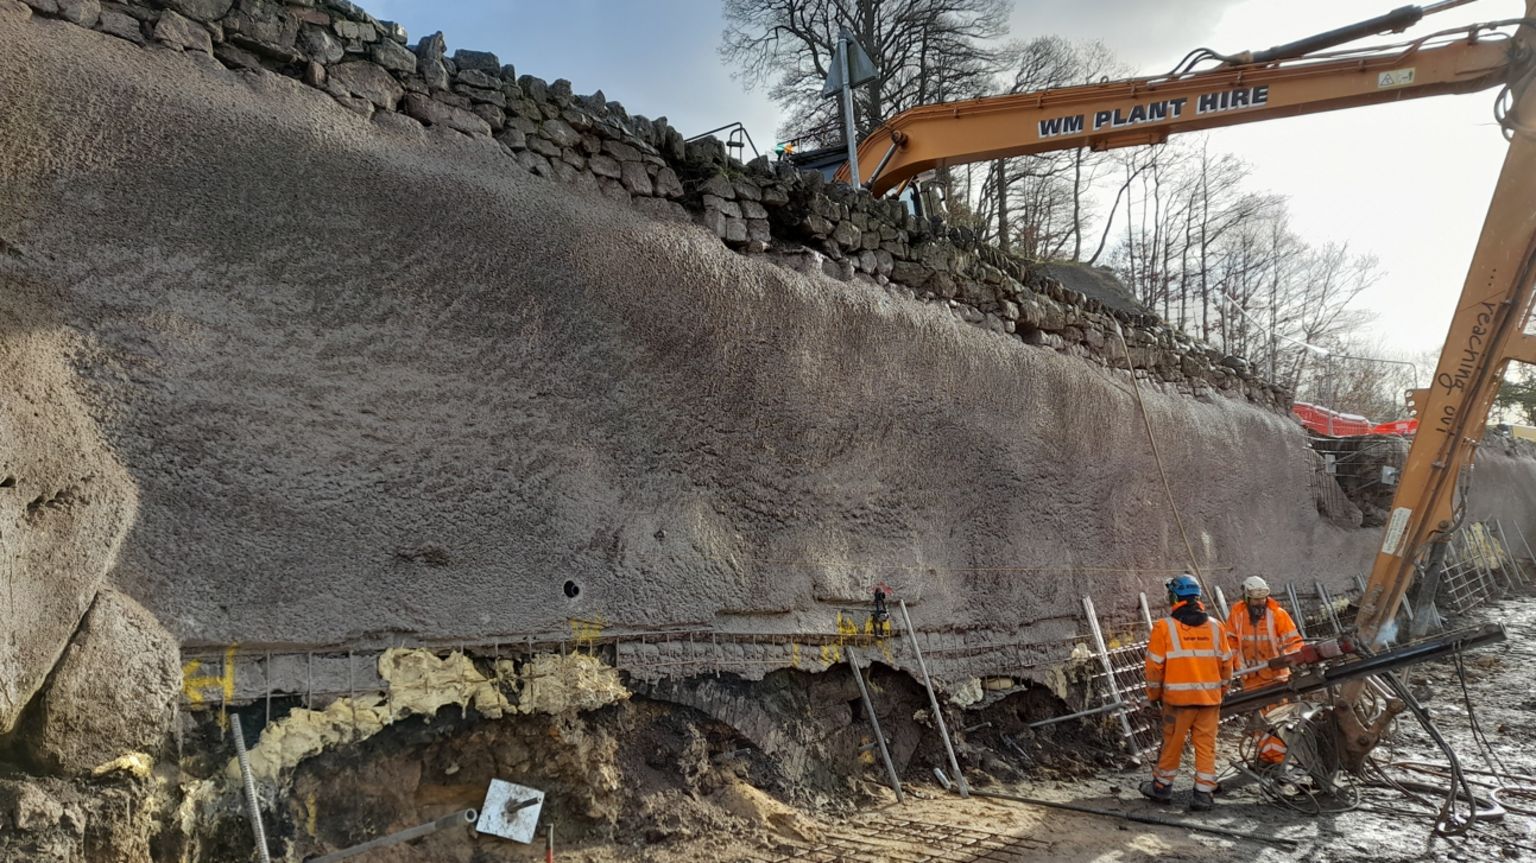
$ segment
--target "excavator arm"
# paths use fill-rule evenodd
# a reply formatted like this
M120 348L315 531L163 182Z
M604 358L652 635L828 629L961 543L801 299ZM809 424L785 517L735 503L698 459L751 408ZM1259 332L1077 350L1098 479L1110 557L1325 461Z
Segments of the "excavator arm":
M878 196L926 171L965 163L1083 147L1099 150L1162 143L1172 134L1436 95L1473 92L1508 83L1516 41L1501 32L1479 34L1473 30L1446 44L1411 43L1406 46L1325 59L1307 58L1262 64L1232 65L1176 76L1140 78L921 106L892 117L857 147L862 183ZM850 179L846 163L836 175L844 183Z
M1503 119L1511 141L1434 376L1428 387L1411 393L1411 403L1419 419L1419 428L1400 476L1387 529L1362 600L1357 622L1358 633L1366 643L1391 641L1393 619L1419 565L1436 580L1444 548L1439 547L1459 525L1457 493L1464 467L1470 469L1498 388L1510 360L1536 364L1536 337L1529 333L1536 269L1536 86L1536 71L1525 65L1510 83L1510 105ZM1536 30L1529 22L1518 31L1515 41L1528 51L1536 46ZM1536 19L1536 0L1530 0L1527 19Z

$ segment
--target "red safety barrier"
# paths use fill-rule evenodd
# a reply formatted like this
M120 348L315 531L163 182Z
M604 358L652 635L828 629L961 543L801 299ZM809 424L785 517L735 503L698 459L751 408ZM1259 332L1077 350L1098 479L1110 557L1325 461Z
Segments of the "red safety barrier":
M1376 424L1364 416L1337 412L1319 406L1301 402L1295 402L1292 409L1293 414L1309 431L1334 437L1346 437L1376 435L1411 436L1417 431L1417 420L1413 418Z

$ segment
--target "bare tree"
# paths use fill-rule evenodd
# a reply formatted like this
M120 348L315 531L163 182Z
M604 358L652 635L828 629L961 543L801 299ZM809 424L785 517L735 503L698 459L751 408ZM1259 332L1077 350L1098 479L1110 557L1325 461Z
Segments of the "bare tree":
M1379 339L1367 339L1355 336L1327 340L1332 348L1326 356L1316 356L1310 365L1311 371L1296 383L1297 398L1317 403L1341 412L1359 414L1379 422L1393 420L1406 415L1405 391L1422 383L1413 364Z
M994 161L974 207L979 218L978 233L1005 249L1016 250L1030 257L1081 259L1092 241L1092 222L1097 212L1098 182L1124 164L1113 156L1081 148ZM1033 92L1130 74L1131 68L1117 60L1102 42L1076 42L1046 35L1010 48L1011 79L1003 90L1010 93ZM1108 208L1105 231L1113 220L1114 207ZM1094 258L1103 250L1100 242Z
M878 75L855 95L855 127L861 136L869 133L891 115L915 106L948 99L976 97L992 91L1003 53L994 43L1007 34L1008 0L725 0L721 56L736 67L736 77L749 88L767 83L769 96L787 112L779 133L785 139L799 139L815 144L832 144L843 139L839 101L820 96L842 27L850 30L873 59Z

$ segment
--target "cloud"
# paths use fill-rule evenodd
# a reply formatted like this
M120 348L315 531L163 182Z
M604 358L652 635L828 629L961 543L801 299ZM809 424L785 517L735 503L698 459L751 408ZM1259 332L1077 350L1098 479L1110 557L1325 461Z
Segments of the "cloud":
M1145 73L1165 72L1190 50L1199 47L1221 47L1207 44L1224 12L1240 0L1175 0L1171 2L1147 2L1143 0L1022 0L1017 2L1011 20L1013 36L1022 40L1051 34L1082 41L1101 40L1120 57Z

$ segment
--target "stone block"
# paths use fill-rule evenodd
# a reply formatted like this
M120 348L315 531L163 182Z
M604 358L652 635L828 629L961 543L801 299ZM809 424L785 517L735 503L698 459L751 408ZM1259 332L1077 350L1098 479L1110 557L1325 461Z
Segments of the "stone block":
M524 131L509 122L496 139L514 150L522 150L527 148L527 137Z
M701 188L701 192L707 196L713 196L725 200L734 200L736 196L735 188L731 180L722 174L713 174L706 179Z
M482 89L461 84L455 84L453 92L463 96L472 103L489 104L504 109L507 105L505 96L500 89Z
M356 60L338 64L328 70L328 88L332 93L363 98L377 107L387 110L395 110L405 94L403 87L384 69L371 62Z
M673 169L666 167L658 170L655 179L655 194L673 199L684 197L685 190L680 180Z
M390 21L379 21L377 26L383 38L391 40L402 46L406 45L408 41L408 34L406 28L402 25L396 22Z
M143 34L141 23L138 19L125 13L113 10L102 10L96 26L103 32L142 45L146 41Z
M581 142L581 135L562 119L550 119L543 122L541 129L542 134L561 147L577 147Z
M372 24L343 19L333 21L333 28L340 38L361 43L374 43L380 41L380 35L378 31Z
M489 124L482 118L469 111L420 94L406 92L403 104L405 113L431 126L442 126L475 136L488 136L492 133Z
M538 154L551 158L559 158L563 149L557 144L542 135L528 135L527 141L528 148Z
M58 8L58 14L64 19L78 25L86 27L93 27L98 22L101 12L100 0L57 0Z
M147 610L116 590L102 590L52 675L25 729L34 758L53 771L78 775L128 752L159 750L171 727L175 699L181 694L181 669L177 642Z
M505 127L505 114L500 108L490 104L474 104L471 109L473 113L487 122L493 132L502 131Z
M455 51L452 58L455 65L459 70L473 70L482 71L493 75L499 73L502 65L496 55L490 52L460 49Z
M649 172L644 164L636 161L626 161L621 163L621 180L625 186L634 195L649 196L655 193L655 188Z
M500 90L504 82L496 75L477 69L461 69L455 77L455 83L469 87L490 90Z
M448 89L450 79L443 61L443 56L446 46L444 34L440 31L422 39L415 47L414 51L418 59L418 70L429 88L437 90Z
M393 40L379 40L372 48L370 55L375 63L386 69L405 74L413 74L417 71L418 57L401 44Z
M590 158L588 163L591 171L598 176L621 180L623 174L622 168L619 162L610 156L596 155Z
M163 0L162 5L188 18L199 21L208 22L216 21L225 17L230 11L233 5L233 0Z
M727 217L724 238L727 243L745 243L748 239L748 226L744 219Z
M310 59L323 64L332 64L340 62L344 56L344 46L328 29L312 24L305 24L301 26L296 43L297 48Z

